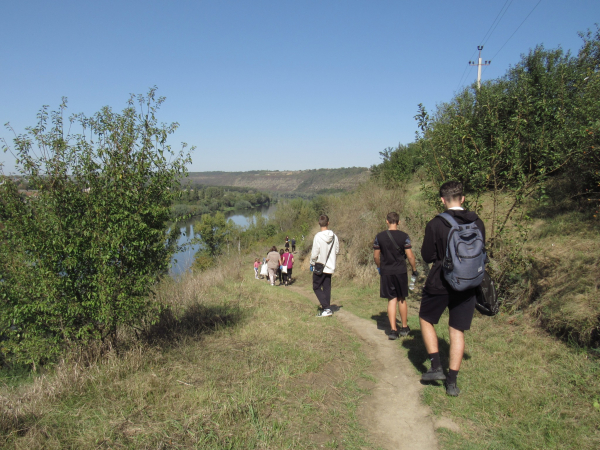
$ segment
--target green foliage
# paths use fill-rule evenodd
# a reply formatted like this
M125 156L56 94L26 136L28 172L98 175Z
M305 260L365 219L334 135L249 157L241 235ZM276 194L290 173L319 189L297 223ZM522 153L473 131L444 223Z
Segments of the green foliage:
M154 88L145 96L131 97L126 108L120 114L107 107L90 117L80 114L72 116L64 123L65 99L58 111L49 113L46 106L39 112L37 125L14 137L12 147L4 140L4 150L15 153L21 175L39 190L34 195L22 198L13 179L2 175L0 185L0 329L3 356L34 365L53 358L67 342L87 342L93 339L114 340L119 326L136 326L155 317L158 308L149 295L154 285L167 270L173 248L165 231L178 180L185 172L191 156L183 148L176 152L167 143L167 137L176 130L178 124L163 125L157 122L156 113L165 98L156 98ZM72 134L70 129L79 126L79 134Z
M561 50L547 50L540 46L530 52L502 78L483 84L479 90L473 87L464 90L448 103L440 104L431 118L421 104L416 118L421 132L418 136L427 173L434 187L451 178L462 181L467 191L475 195L475 208L479 194L487 191L510 192L513 197L515 209L525 198L534 195L543 200L545 194L542 190L549 176L580 174L571 187L571 195L585 195L598 187L600 164L598 141L600 122L600 110L596 107L600 87L599 73L600 35L598 30L594 36L590 33L584 36L584 46L575 59ZM497 231L501 232L507 217L498 219Z
M427 188L429 200L437 202L437 187L446 180L462 181L468 195L468 208L479 211L484 199L488 199L488 248L498 264L495 269L499 285L512 283L531 265L520 250L529 233L529 221L523 203L531 197L544 207L549 199L548 181L563 177L569 180L567 189L553 192L560 197L583 198L589 202L598 200L600 163L599 151L600 111L597 100L600 93L600 33L584 35L584 45L576 58L560 49L548 50L539 46L522 57L519 63L510 69L504 77L482 84L480 90L473 86L462 91L449 102L439 105L431 116L421 104L416 117L420 130L417 136L428 180Z
M201 215L213 212L234 209L247 209L270 204L272 199L269 195L250 188L236 187L202 186L204 185L190 185L181 190L181 194L173 206L172 211L172 215L173 219L183 217Z
M279 202L273 220L279 231L290 232L301 228L303 224L313 224L319 218L314 208L315 201L311 202L298 198L297 198L290 201ZM322 198L323 197L317 197L317 199Z
M577 70L578 78L574 86L576 90L576 106L569 116L570 126L574 131L574 138L580 145L576 146L577 156L569 167L567 175L569 179L573 184L572 191L582 197L597 209L600 201L600 114L597 101L600 97L600 28L597 27L594 33L590 32L581 35L584 41L575 63Z
M203 215L200 221L194 228L197 237L191 242L203 244L197 255L203 255L214 258L222 254L227 243L232 241L232 235L236 228L231 221L227 221L222 212L218 212L214 215L208 214Z
M210 268L215 266L215 259L205 254L199 254L195 259L192 268L197 271L202 272Z
M252 204L249 202L245 200L239 200L234 204L235 209L248 209L252 208Z
M379 153L383 160L379 165L373 165L371 168L372 176L391 186L409 180L416 171L423 163L421 153L419 148L416 144L412 143L407 146L400 144L395 148L389 147Z

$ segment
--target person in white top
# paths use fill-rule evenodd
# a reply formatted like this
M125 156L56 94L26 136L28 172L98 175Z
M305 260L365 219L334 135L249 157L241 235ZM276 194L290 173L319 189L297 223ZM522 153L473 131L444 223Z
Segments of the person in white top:
M313 271L313 289L321 305L321 309L316 316L322 317L331 316L332 312L330 307L331 295L331 277L335 271L336 263L336 257L339 252L339 239L332 231L328 229L329 223L329 219L327 215L321 215L318 222L321 229L314 237L310 261L311 267L311 271ZM322 271L319 270L322 264Z

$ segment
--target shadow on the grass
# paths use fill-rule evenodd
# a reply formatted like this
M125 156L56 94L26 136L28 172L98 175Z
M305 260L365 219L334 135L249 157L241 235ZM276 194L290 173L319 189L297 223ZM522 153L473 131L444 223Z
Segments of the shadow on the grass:
M375 321L377 325L377 329L385 331L387 335L391 330L387 314L388 313L383 311L379 313L379 314L371 316L371 319Z
M410 338L402 340L402 346L408 350L408 358L416 369L421 373L425 373L428 369L428 365L424 364L428 361L428 355L423 340L421 330L417 329L411 331ZM438 337L438 343L441 362L443 367L448 367L448 361L450 346L446 340ZM465 352L463 358L465 360L470 360L470 355Z
M153 344L168 345L176 342L183 337L197 337L201 335L208 334L223 328L232 326L241 321L244 315L243 311L238 306L222 305L208 305L196 304L189 307L181 316L177 317L170 308L163 311L157 323L151 326L142 333L142 339L147 342Z
M424 364L428 361L428 354L424 345L421 331L418 329L413 329L407 338L401 338L402 342L402 346L408 350L408 357L412 364L419 372L423 373L428 370L428 365ZM387 335L391 330L389 322L387 312L383 311L378 314L371 316L371 319L375 321L379 330L383 330ZM440 356L443 367L448 367L448 360L450 347L449 342L438 337L438 343ZM465 352L463 358L465 360L470 360L470 355ZM397 322L399 328L402 324Z

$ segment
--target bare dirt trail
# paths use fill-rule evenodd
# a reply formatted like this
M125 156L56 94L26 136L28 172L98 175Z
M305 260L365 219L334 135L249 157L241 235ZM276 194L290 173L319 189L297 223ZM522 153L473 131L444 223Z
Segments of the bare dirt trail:
M370 373L377 381L371 391L371 395L365 397L361 402L358 413L360 422L368 431L370 440L381 448L398 450L399 449L422 450L439 449L435 429L444 427L458 432L458 426L447 418L436 418L428 407L422 403L420 396L422 388L419 379L407 357L403 355L394 341L388 340L384 333L372 322L341 309L331 318L325 318L316 320L338 320L355 333L363 342L365 352L372 362ZM317 305L319 304L313 292L299 286L291 286L287 288L306 297Z

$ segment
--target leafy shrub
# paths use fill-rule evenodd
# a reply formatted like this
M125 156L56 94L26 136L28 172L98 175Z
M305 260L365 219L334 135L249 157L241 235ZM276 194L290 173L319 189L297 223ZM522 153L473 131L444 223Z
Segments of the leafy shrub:
M390 147L379 153L383 160L379 165L375 165L371 167L372 176L388 184L395 184L409 180L423 163L421 153L419 148L416 144L412 143L407 146L400 144L395 149Z
M232 222L226 220L223 212L217 212L214 216L210 214L206 214L202 216L200 222L197 223L194 229L196 236L192 243L203 243L197 255L203 255L214 258L220 255L227 243L232 241L232 234L234 230L234 226Z
M81 114L71 116L65 127L63 116L67 104L64 99L59 111L48 113L46 106L38 113L38 124L15 136L12 148L4 140L4 149L16 153L21 175L38 188L37 195L22 198L10 177L1 176L0 189L0 333L4 336L3 353L19 361L36 365L52 357L68 342L87 342L95 339L114 340L119 326L138 326L154 317L159 307L149 295L157 281L166 273L173 248L165 231L178 179L185 174L185 166L191 159L184 147L176 153L167 143L167 137L177 129L177 124L159 125L155 116L164 98L155 98L155 89L151 89L146 96L131 97L126 108L120 114L107 107L89 118ZM79 125L80 134L71 134L70 128Z
M584 35L584 44L577 58L559 49L549 51L540 45L526 55L501 78L482 84L481 88L470 87L456 95L450 102L439 105L431 116L421 104L416 117L420 130L418 142L429 182L427 189L430 200L437 202L437 187L446 180L460 180L469 194L469 208L479 211L485 200L488 217L488 248L496 263L497 283L508 286L529 268L530 262L522 255L521 246L526 240L530 228L525 200L533 199L545 207L552 193L560 198L583 198L590 204L597 204L600 193L600 154L598 150L600 131L600 109L596 106L600 91L600 31ZM557 190L548 187L561 185L568 188ZM569 179L568 183L556 183L562 177Z
M248 201L244 200L240 200L235 203L235 209L248 209L252 208L252 204Z

